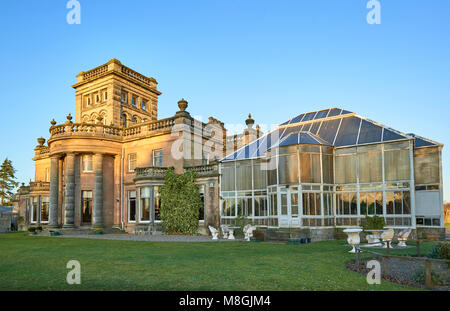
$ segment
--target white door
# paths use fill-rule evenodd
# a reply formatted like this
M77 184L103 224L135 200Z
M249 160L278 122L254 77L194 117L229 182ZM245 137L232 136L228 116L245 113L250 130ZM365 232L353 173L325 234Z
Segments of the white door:
M300 227L299 208L298 191L292 191L291 189L283 188L279 188L279 205L278 203L279 208L278 212L279 218L279 227Z

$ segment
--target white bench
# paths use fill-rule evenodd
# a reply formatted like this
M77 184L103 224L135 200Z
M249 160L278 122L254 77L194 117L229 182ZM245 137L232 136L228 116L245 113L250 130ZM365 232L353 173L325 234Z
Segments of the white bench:
M245 240L250 241L250 238L253 237L253 231L256 230L256 227L249 224L248 223L245 227L244 225L243 231L245 235Z
M209 225L208 227L212 235L212 240L218 240L218 234L219 234L218 230L213 227Z
M397 246L400 247L406 247L406 241L407 241L410 234L412 230L409 228L410 229L405 229L400 232L397 237L398 242L399 242Z
M221 225L220 228L221 226L222 234L224 239L227 239L229 234L229 229L227 225Z

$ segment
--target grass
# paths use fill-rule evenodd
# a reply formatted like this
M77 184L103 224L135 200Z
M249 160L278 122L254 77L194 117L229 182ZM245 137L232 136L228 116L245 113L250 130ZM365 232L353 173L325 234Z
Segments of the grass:
M303 245L289 245L282 243L250 243L246 242L210 243L141 242L67 238L33 237L25 233L0 234L0 290L414 290L414 288L391 283L383 280L380 285L367 285L365 276L346 269L345 264L355 256L348 253L349 248L344 241L326 241ZM69 260L78 260L81 264L81 285L68 285L65 280L69 270L65 267ZM415 248L405 250L393 250L392 254L415 253ZM422 254L430 251L432 245L428 243L422 246Z

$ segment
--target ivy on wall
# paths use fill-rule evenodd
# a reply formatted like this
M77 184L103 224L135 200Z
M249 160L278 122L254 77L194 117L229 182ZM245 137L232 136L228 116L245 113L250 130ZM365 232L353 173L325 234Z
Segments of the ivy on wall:
M198 221L199 213L202 203L199 186L195 182L195 172L189 171L179 175L174 172L172 167L165 172L165 184L160 188L161 202L161 207L160 214L163 227L166 233L189 234L193 235L197 233L198 227Z

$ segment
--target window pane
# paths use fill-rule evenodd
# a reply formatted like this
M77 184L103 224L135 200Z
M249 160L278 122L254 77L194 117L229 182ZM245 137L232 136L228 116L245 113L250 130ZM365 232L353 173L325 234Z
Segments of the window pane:
M439 152L438 148L422 148L414 150L414 162L415 184L421 184L440 183L440 179L439 168L440 164L439 157Z
M394 195L394 213L397 214L402 214L402 193L400 192L395 192Z
M150 220L150 199L148 198L142 198L141 201L141 219L142 221L146 221Z
M279 174L280 184L298 184L299 179L298 170L298 164L297 155L295 154L291 154L289 155L280 155L279 160L279 166L278 164Z
M410 180L410 167L409 154L409 150L405 149L406 150L399 150L385 151L385 177L386 181L405 180Z
M237 190L251 190L252 188L252 181L251 162L249 161L239 161L237 162L236 163L236 176Z
M394 197L393 192L386 192L386 213L389 214L394 214Z
M265 189L267 186L267 172L264 168L263 170L260 162L255 160L254 162L253 160L253 171L254 185L254 189L257 190Z
M336 174L335 178L337 184L343 184L356 183L356 155L340 155L336 157Z
M403 214L410 214L411 212L410 197L410 193L409 191L405 191L404 193L403 191Z
M359 152L360 148L358 148L358 156L359 176L359 180L361 183L380 182L382 181L382 161L381 150L377 150L369 152Z
M235 167L234 169L235 162L227 162L229 163L224 163L222 167L222 174L221 178L222 188L223 191L234 191L235 189Z

